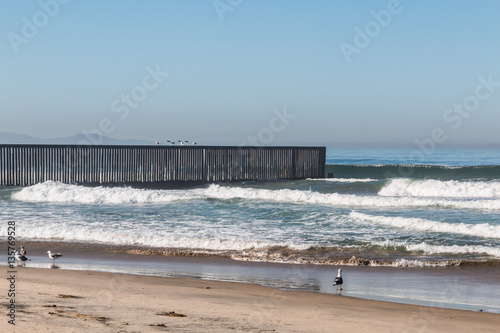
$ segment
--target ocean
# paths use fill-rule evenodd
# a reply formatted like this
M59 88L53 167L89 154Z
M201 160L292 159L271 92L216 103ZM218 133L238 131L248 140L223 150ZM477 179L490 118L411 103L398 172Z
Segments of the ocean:
M408 150L328 149L326 172L334 178L281 181L264 180L259 182L222 183L177 190L142 189L127 187L87 187L50 181L28 187L0 187L0 213L3 221L15 221L17 238L25 241L66 242L126 246L138 254L167 254L179 256L207 256L229 258L235 262L283 263L327 267L334 265L410 269L422 274L423 270L461 267L480 269L500 269L500 156L497 151L477 150L443 150L417 154ZM492 311L500 312L500 302L492 298L487 305ZM363 292L352 290L352 295L363 297ZM0 234L5 240L7 232L5 227ZM419 164L412 161L417 155Z

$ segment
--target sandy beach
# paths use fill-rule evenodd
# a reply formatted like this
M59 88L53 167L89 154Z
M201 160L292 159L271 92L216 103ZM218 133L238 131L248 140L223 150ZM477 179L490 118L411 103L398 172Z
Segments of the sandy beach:
M163 332L368 332L497 332L500 322L500 314L434 308L366 300L336 295L330 295L308 292L284 291L250 284L221 282L190 279L178 279L96 272L16 267L15 272L15 297L8 297L6 292L2 293L2 306L7 313L10 300L15 300L15 326L8 323L9 319L6 315L0 324L1 332ZM2 275L8 278L11 274L8 267L1 267ZM9 288L7 279L3 279L5 292Z

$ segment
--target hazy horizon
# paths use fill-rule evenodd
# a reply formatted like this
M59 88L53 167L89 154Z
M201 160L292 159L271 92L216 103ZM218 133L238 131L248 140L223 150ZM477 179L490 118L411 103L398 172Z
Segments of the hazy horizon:
M19 1L1 0L0 5L1 35L0 70L3 79L0 84L2 92L0 132L12 132L48 139L82 134L96 141L100 135L120 140L166 141L182 139L207 144L242 145L319 145L328 147L405 148L412 149L495 148L500 144L497 126L500 121L500 43L500 3L496 1L379 1L363 2L341 1L293 1L282 3L263 1L143 1L77 1L59 0Z

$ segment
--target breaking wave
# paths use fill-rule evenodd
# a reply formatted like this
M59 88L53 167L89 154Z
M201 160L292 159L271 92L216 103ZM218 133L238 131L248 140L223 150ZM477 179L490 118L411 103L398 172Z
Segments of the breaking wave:
M245 200L256 200L297 204L306 204L348 207L449 207L463 209L472 209L495 210L500 209L500 198L472 198L475 200L466 200L466 198L420 196L403 196L400 189L398 193L393 188L400 188L399 182L395 185L389 184L380 191L378 195L365 195L330 193L291 189L265 189L229 186L211 185L205 188L186 190L162 190L140 189L125 187L89 187L65 184L51 181L25 188L13 194L12 199L30 202L49 202L95 204L130 204L153 203L166 203L179 201L213 199L226 200L240 199ZM425 185L416 185L423 188Z
M449 246L445 245L436 245L428 244L425 242L414 244L404 242L388 241L383 242L373 243L380 246L388 248L403 248L407 251L412 252L421 252L428 255L431 254L462 254L460 255L469 254L482 254L490 256L497 258L500 258L500 248L484 246L482 245L453 245Z
M444 198L429 198L395 197L377 196L331 193L322 193L313 191L309 191L285 189L276 190L232 187L225 187L217 185L211 185L204 193L207 197L225 200L239 198L239 199L256 200L301 204L314 204L334 206L353 207L449 207L465 209L474 209L495 210L500 209L500 199L494 200L456 200Z
M427 232L446 233L460 234L478 237L500 239L500 226L491 225L487 223L477 224L455 223L448 223L428 220L419 218L397 217L377 216L369 215L357 212L351 212L349 216L354 219L366 221L384 225L412 230Z
M139 189L127 187L90 187L68 184L52 181L48 181L43 183L24 188L20 191L13 194L13 199L31 202L47 202L70 203L99 204L122 204L145 203L165 203L183 200L190 200L196 198L193 192L176 190L161 190Z
M500 198L500 182L496 181L459 181L453 180L447 181L431 180L393 179L377 193L381 196L404 197L429 197L452 198L491 198L493 199Z

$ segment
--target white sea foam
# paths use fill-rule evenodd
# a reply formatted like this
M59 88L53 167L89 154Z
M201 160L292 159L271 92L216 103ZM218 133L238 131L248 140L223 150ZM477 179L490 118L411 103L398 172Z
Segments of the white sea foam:
M432 261L412 260L402 259L398 259L390 263L390 266L395 267L415 267L419 268L426 267L444 267L452 265L457 265L461 262L459 261ZM372 266L376 266L376 263L375 265Z
M438 232L460 234L479 237L500 239L500 226L491 225L487 223L477 224L453 223L448 223L428 220L419 218L397 217L377 216L365 214L357 212L352 212L348 215L354 219L361 220L394 227L427 232Z
M74 222L69 224L46 225L41 223L22 230L24 239L50 239L68 241L74 241L91 242L120 245L134 245L141 246L191 249L212 250L240 250L266 248L271 245L267 242L248 240L211 238L196 236L194 232L186 233L182 235L140 227L136 228L126 227L122 225L118 228L114 227L110 224L106 224L78 225Z
M464 209L473 209L496 210L500 209L500 199L480 199L468 200L461 198L439 198L396 196L357 195L285 189L274 190L213 185L202 189L178 190L152 190L118 187L88 187L64 184L51 181L25 188L13 194L12 199L30 202L49 202L99 204L126 204L149 203L166 203L189 200L218 199L224 200L241 199L291 203L296 204L316 204L334 206L359 207L450 207Z
M375 245L386 247L404 248L409 251L421 251L425 254L471 254L475 255L480 254L486 254L500 259L500 248L495 247L491 247L480 245L453 245L449 246L443 245L432 245L425 242L417 243L413 244L405 242L386 241L384 242L373 242L374 246Z
M500 198L500 182L496 181L458 181L452 180L448 181L432 180L414 180L401 178L392 180L378 192L379 196L404 197L429 197L452 198Z
M13 199L31 202L49 202L72 203L99 204L114 204L137 203L163 203L182 200L189 200L195 198L194 193L187 191L179 191L153 190L137 189L125 187L89 187L66 184L52 181L48 181L43 183L24 188L20 191L13 194Z
M286 189L275 190L234 187L228 187L216 185L212 185L203 192L206 197L226 200L238 198L240 199L255 200L304 204L317 204L334 206L363 207L451 207L465 209L474 209L495 210L500 209L500 200L463 200L441 198L391 197L347 194L331 193L323 193L312 191L306 191Z
M300 256L296 257L284 256L282 254L278 253L270 255L266 252L245 252L237 254L232 254L230 258L241 261L264 262L275 262L293 264L305 264L328 265L333 265L358 266L358 262L350 262L327 259L328 260L319 260ZM368 266L375 266L406 267L415 267L419 268L426 267L440 267L455 266L460 264L461 260L442 260L438 261L426 260L410 260L401 258L393 261L389 260L368 260Z
M317 178L313 179L311 178L306 180L315 181L325 181L337 183L356 183L360 182L362 183L378 181L376 179L366 178L340 178Z

